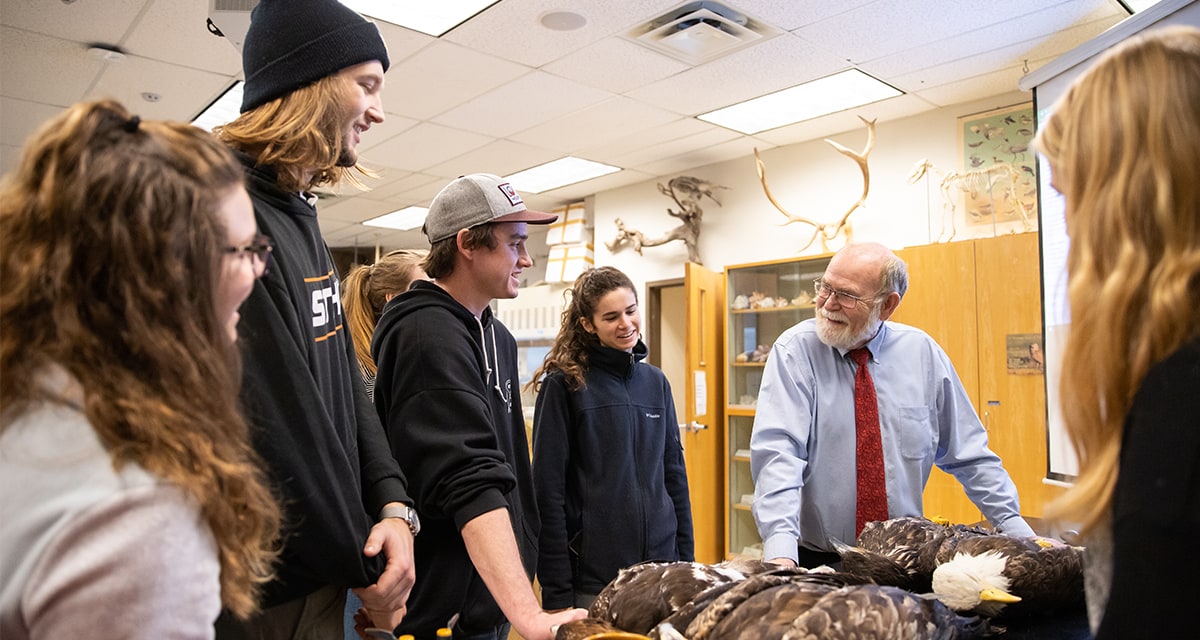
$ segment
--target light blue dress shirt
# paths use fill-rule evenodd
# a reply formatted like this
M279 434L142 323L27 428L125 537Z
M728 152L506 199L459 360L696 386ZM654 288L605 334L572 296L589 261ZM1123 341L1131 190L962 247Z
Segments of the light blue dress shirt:
M819 551L832 551L831 538L852 544L855 539L856 477L854 386L855 366L845 352L820 342L814 320L806 320L785 331L774 344L765 366L751 439L751 468L755 486L753 513L764 544L764 558L797 558L797 545ZM998 458L987 446L987 436L947 355L931 337L915 327L888 322L868 344L873 358L868 362L878 398L890 518L923 515L922 494L933 464L953 476L963 485L969 498L999 531L1028 537L1035 534L1020 515L1017 489Z

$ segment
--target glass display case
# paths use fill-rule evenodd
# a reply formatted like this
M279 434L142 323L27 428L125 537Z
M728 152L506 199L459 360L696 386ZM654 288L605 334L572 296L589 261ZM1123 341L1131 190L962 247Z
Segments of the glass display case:
M813 317L815 312L813 281L824 273L831 256L766 262L732 266L726 268L727 332L724 339L727 368L725 397L728 447L725 469L728 490L726 516L726 556L762 557L761 543L751 511L754 489L750 468L750 438L764 367L773 343L785 330L802 321Z

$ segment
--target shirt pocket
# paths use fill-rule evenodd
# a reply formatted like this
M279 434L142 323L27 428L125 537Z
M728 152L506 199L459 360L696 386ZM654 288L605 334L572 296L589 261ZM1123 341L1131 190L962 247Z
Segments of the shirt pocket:
M934 431L932 427L932 412L929 407L919 406L917 407L900 407L898 411L897 429L895 435L897 439L901 455L907 459L920 460L931 458L934 450Z

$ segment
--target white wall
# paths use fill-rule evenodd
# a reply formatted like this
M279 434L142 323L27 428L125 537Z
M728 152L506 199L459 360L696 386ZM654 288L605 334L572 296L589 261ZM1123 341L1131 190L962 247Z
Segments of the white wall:
M963 104L877 125L875 144L869 158L871 187L865 206L850 216L854 241L880 241L894 248L934 243L941 229L942 201L937 175L912 185L906 182L915 164L926 158L943 170L959 170L958 117L1031 100L1029 93L1015 92L983 101ZM801 254L799 250L812 234L812 228L801 224L780 225L787 220L768 200L759 181L753 156L694 169L685 173L730 188L719 192L722 207L705 199L699 254L706 267L719 272L727 265L824 253L838 249L845 241L839 237L824 250L819 240ZM761 152L773 195L789 212L825 222L838 220L861 195L862 179L858 166L821 139ZM616 217L652 238L674 227L679 220L666 214L667 207L676 208L673 200L659 193L656 184L676 176L667 177L596 194L594 204L595 264L617 266L640 282L682 277L687 254L681 241L644 249L641 257L627 247L611 254L604 245L616 235ZM997 226L967 225L959 206L955 241L1024 231L1020 222L1007 222ZM866 126L830 137L849 148L860 152L867 141ZM869 106L860 110L862 117L872 118Z
M925 158L944 171L959 170L960 143L957 131L959 117L1030 101L1030 93L1016 91L985 100L939 109L916 116L877 124L875 144L869 158L871 186L865 206L849 217L854 241L879 241L893 248L930 244L938 240L944 211L938 176L932 174L913 185L907 181L915 165ZM753 156L697 168L684 173L730 188L717 192L722 206L704 199L699 254L706 268L720 272L728 265L833 252L845 243L843 236L835 239L824 249L819 240L801 254L800 249L809 239L813 228L800 224L780 225L787 219L769 203L758 178ZM627 246L611 254L604 244L616 236L615 219L621 218L628 227L640 230L650 239L677 227L678 220L665 212L676 204L657 190L656 182L666 183L673 175L600 193L589 199L590 220L594 223L595 265L612 265L628 273L645 297L644 282L683 277L687 253L681 241L645 248L640 256ZM837 221L862 193L862 176L857 165L821 139L761 151L773 195L790 213L822 221ZM1020 221L991 225L967 224L962 206L957 209L955 241L1025 231ZM562 302L547 297L562 292L559 284L543 295L539 287L526 287L516 300L497 301L502 319L507 323L516 309L530 304L541 306ZM860 152L867 141L866 125L829 137L850 149ZM873 117L869 105L858 112L868 120Z

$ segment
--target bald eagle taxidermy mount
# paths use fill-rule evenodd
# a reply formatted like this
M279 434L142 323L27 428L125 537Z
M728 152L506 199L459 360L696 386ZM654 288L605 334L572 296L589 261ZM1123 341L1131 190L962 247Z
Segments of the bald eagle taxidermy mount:
M1002 614L1006 617L1038 615L1084 605L1083 548L1041 539L1031 539L996 534L960 541L950 558L940 558L932 577L932 589L939 599L956 611L971 612L990 617Z

